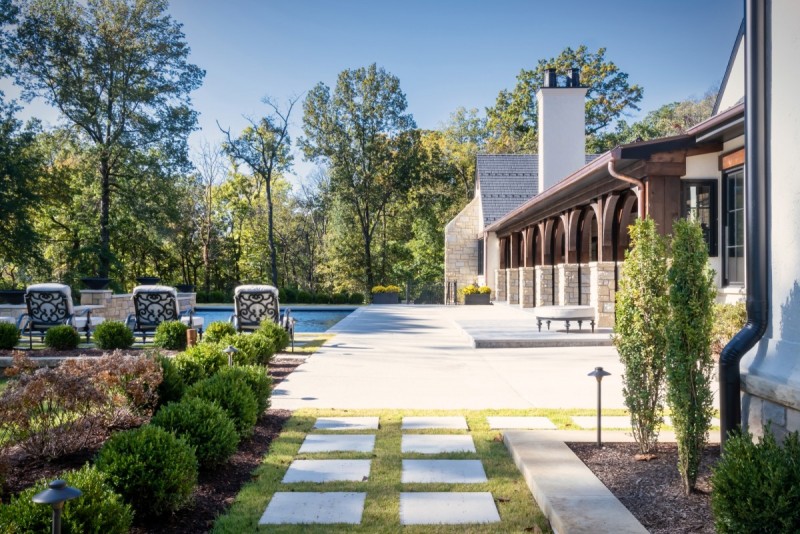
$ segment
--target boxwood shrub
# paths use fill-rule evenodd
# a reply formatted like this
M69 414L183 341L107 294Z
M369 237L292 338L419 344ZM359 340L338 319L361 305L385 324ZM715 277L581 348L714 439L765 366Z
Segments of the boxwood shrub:
M258 413L261 414L269 407L269 400L272 389L272 380L269 376L266 367L259 365L247 365L241 366L227 367L221 370L220 374L245 384L250 388L255 395L258 407Z
M69 486L79 488L83 493L81 497L70 501L64 507L62 517L62 532L66 534L123 534L129 531L133 517L133 511L111 487L103 473L87 464L82 468L61 473L59 477L67 482ZM48 506L32 503L33 496L48 487L48 481L42 480L11 499L6 505L0 506L0 532L6 533L51 532L52 509Z
M223 463L236 451L239 439L234 423L218 405L201 398L191 398L175 403L171 403L165 406L152 418L151 423L174 433L179 437L183 438L194 447L198 462L201 468L209 468Z
M205 342L218 342L223 338L229 335L236 335L236 330L231 323L223 321L216 321L209 324L204 333L203 340Z
M182 373L174 359L163 355L156 355L156 361L161 365L162 371L162 381L158 388L158 405L161 406L170 402L180 401L186 389L186 383Z
M237 377L220 373L200 381L189 388L184 398L200 398L214 403L221 407L232 420L240 437L246 437L251 435L258 416L258 403L255 395L250 387L243 387Z
M290 341L289 335L283 327L270 320L263 320L256 333L264 336L272 340L273 345L276 352L279 352L283 350L289 345Z
M124 323L117 321L108 321L98 325L93 334L93 340L98 347L104 350L127 349L133 345L134 341L134 337L133 333Z
M190 359L197 361L203 369L203 378L213 375L221 368L228 365L227 355L223 351L223 346L219 343L203 342L185 350L181 355L181 360Z
M0 350L8 350L14 348L19 341L21 335L19 330L15 325L7 323L0 323Z
M165 321L157 327L154 337L154 345L169 350L184 350L187 345L186 332L189 328L180 321Z
M257 332L250 334L242 333L224 337L220 343L221 347L233 346L239 351L234 354L234 362L241 365L245 365L260 364L265 365L269 363L276 350L274 342L271 338L263 335Z
M184 440L157 426L145 425L136 429L116 433L101 447L95 466L106 475L111 485L139 514L159 516L176 510L188 503L197 481L198 466L193 447Z
M71 350L76 348L80 342L80 335L75 328L69 325L59 325L48 329L45 335L44 342L47 347L57 350Z

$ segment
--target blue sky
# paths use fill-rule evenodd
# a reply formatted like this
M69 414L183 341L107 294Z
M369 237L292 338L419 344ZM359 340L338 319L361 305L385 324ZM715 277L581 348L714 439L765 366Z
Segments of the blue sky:
M419 128L436 128L459 106L482 109L493 104L500 89L511 88L520 69L533 67L538 59L554 56L567 46L587 45L592 50L606 46L606 56L629 74L629 81L645 87L641 114L668 102L700 95L721 81L743 13L742 0L563 0L559 1L517 0L474 1L470 0L171 0L170 13L183 25L193 61L207 72L203 86L193 94L194 107L200 111L200 130L191 136L194 147L203 139L218 143L222 138L216 122L236 133L246 125L242 115L257 117L267 109L260 101L265 94L280 100L303 93L321 81L332 87L340 70L376 63L398 77ZM301 179L314 169L297 154L294 172ZM293 116L293 137L301 134L302 109L298 105Z

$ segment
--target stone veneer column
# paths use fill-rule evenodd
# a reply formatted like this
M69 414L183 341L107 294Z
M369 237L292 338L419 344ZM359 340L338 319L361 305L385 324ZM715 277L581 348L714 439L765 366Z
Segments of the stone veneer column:
M495 269L495 301L506 301L506 295L507 297L506 288L507 290L506 281L506 269Z
M519 268L511 268L506 270L506 276L507 288L506 295L508 304L513 305L519 303Z
M519 267L519 304L521 308L530 308L535 306L534 297L534 283L535 271L534 267Z
M578 305L579 301L579 293L580 289L578 281L578 264L559 264L557 267L558 285L557 302L560 305Z
M596 316L597 326L602 327L613 327L615 322L615 285L614 281L616 265L614 262L593 262L589 264L591 293L589 303L596 308Z
M535 266L535 297L536 295L535 307L552 305L553 291L553 287L552 266Z
M589 305L591 301L591 265L596 262L589 263L580 264L580 277L579 281L580 295L580 303L583 305Z

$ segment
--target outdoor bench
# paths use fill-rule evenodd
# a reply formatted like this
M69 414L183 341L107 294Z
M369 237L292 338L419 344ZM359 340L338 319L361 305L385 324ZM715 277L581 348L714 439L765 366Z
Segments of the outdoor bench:
M540 306L535 308L534 313L537 319L538 332L541 332L542 322L545 320L549 331L551 321L562 321L566 323L566 330L569 334L570 324L571 321L577 321L580 330L583 321L590 321L593 334L595 326L595 308L592 306L584 306L574 305L572 306Z

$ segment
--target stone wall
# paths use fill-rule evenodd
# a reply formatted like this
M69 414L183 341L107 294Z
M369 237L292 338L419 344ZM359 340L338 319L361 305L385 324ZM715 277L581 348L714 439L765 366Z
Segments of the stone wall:
M553 285L552 266L537 266L534 268L535 274L535 306L545 306L552 305L553 293Z
M507 291L506 278L506 269L497 269L495 272L495 286L496 290L495 295L495 300L500 301L506 301L507 296L506 289Z
M615 322L615 274L616 264L613 262L593 262L588 265L591 291L589 303L596 308L596 321L598 326L603 327L613 327Z
M130 294L115 294L110 290L81 290L81 305L98 305L104 308L92 312L94 316L99 316L103 317L108 321L119 321L124 322L130 314L134 313L133 301ZM182 310L189 306L196 307L196 293L178 293L179 308Z
M478 254L477 245L480 226L479 199L476 197L457 215L445 226L445 282L451 282L455 281L459 289L476 282L478 275ZM459 300L463 300L463 297L459 296Z
M530 308L535 306L534 296L535 284L534 285L535 267L519 267L519 306L522 308Z
M518 268L511 268L506 270L507 290L506 295L508 304L514 305L519 303L519 272Z
M591 281L592 283L590 263L580 264L579 275L580 305L589 305L591 300Z
M578 264L558 264L556 271L556 276L558 280L557 297L557 301L558 305L579 305L579 293L580 289L578 279Z

